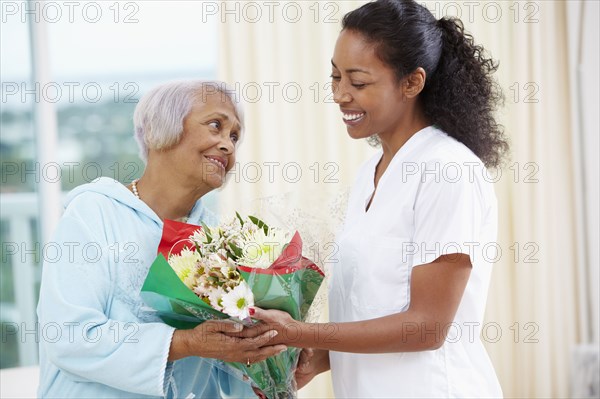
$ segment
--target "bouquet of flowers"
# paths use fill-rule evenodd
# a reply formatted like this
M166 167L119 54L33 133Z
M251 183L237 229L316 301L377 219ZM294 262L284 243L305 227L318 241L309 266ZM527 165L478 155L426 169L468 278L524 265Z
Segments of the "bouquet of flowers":
M249 325L253 323L248 310L253 306L286 311L295 319L305 321L309 309L324 278L323 272L310 260L302 256L302 240L297 231L292 235L279 229L271 228L258 218L251 216L243 218L237 213L234 219L217 227L199 226L165 220L157 257L151 267L142 289L142 297L148 306L154 309L165 323L180 329L193 328L204 321L214 319L231 319ZM293 372L298 360L299 352L298 348L289 348L280 354L255 364L227 363L232 367L244 373L269 398L296 396Z

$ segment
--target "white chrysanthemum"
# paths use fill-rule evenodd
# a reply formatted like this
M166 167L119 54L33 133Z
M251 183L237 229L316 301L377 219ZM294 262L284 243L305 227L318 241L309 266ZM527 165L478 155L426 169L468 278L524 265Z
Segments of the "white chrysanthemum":
M248 234L246 243L244 244L243 255L238 262L242 265L255 268L268 268L281 254L285 246L289 241L286 233L276 229L270 229L268 234L264 234L263 229L258 229L252 234Z
M193 272L191 273L190 273L183 279L182 280L187 287L191 289L192 289L198 285L198 278L199 274L197 272Z
M229 292L222 296L221 301L223 308L223 312L233 317L236 317L242 320L246 319L250 317L249 310L250 307L254 306L254 295L245 281L241 281L239 285Z
M194 275L198 263L201 259L199 254L195 251L189 250L188 248L184 248L179 255L173 255L170 257L168 262L178 276L189 288L193 288L192 284L193 284L194 279L190 278Z

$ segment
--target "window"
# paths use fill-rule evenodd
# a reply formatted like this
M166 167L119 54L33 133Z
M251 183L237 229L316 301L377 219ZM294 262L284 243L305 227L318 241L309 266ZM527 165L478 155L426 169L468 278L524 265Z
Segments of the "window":
M150 88L165 81L186 78L215 79L217 63L216 24L202 20L202 2L155 2L151 1L115 2L94 1L48 2L3 1L2 6L1 59L2 96L0 154L2 158L2 184L0 189L2 256L0 267L0 318L3 338L0 353L0 368L35 364L37 360L37 344L35 334L24 334L34 328L40 270L43 254L38 231L39 214L36 187L41 179L59 184L63 192L101 176L109 176L126 183L141 175L144 166L137 156L137 146L133 137L132 114L139 97ZM40 103L51 104L56 116L58 133L56 154L51 154L52 164L39 164L35 143L36 137L46 132L34 130L35 107ZM32 41L29 32L29 24L44 24L47 30L46 44L47 58L31 60ZM42 85L33 78L33 61L50 70L52 81Z

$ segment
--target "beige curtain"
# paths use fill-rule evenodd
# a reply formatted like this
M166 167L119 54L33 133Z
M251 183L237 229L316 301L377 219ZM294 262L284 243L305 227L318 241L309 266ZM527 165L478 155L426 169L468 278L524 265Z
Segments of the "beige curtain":
M498 2L424 2L439 17L444 14L461 16L467 28L501 65L498 77L506 96L506 105L498 114L511 140L512 155L496 184L500 215L499 247L502 251L496 263L489 297L483 337L507 397L566 397L569 393L570 352L577 343L584 341L581 325L585 325L585 305L579 294L585 289L581 275L582 253L578 245L583 238L576 218L578 170L574 145L571 77L568 32L579 28L567 22L567 1ZM357 167L374 151L363 141L354 141L347 137L338 109L331 101L329 87L330 59L343 15L364 2L340 1L336 2L276 2L276 8L260 2L244 10L245 2L228 2L229 10L239 14L239 21L234 21L233 14L218 14L221 40L220 78L237 86L239 95L247 102L247 135L240 151L238 169L220 196L221 210L249 210L256 198L293 193L300 202L334 195L350 186ZM327 373L299 393L303 397L332 397L330 379ZM258 19L257 8L263 13Z
M507 103L503 117L512 142L512 159L497 187L500 207L500 245L503 249L503 258L496 264L486 319L502 326L502 336L498 342L491 342L487 345L507 396L518 397L567 397L569 393L570 352L579 340L577 292L577 266L582 260L576 250L577 237L574 214L574 197L571 123L567 45L566 2L533 2L529 10L518 3L522 15L516 23L512 18L506 18L497 26L486 24L472 27L474 32L483 32L478 36L489 41L491 50L501 61L500 80L506 91ZM523 19L525 10L531 15L528 24ZM508 15L514 17L515 13L505 9Z
M248 207L251 199L287 193L303 193L308 196L324 192L334 192L351 184L357 165L375 150L361 142L354 142L347 137L338 108L333 102L329 88L330 60L343 14L357 6L360 2L345 1L324 3L310 2L273 2L276 6L268 6L269 2L251 2L259 5L263 16L255 23L257 13L243 2L226 2L225 7L232 11L236 3L241 17L237 23L231 15L220 26L221 39L220 52L220 78L235 86L237 92L246 103L246 135L238 154L238 165L230 179L231 183L221 192L222 209ZM272 9L272 23L268 13Z

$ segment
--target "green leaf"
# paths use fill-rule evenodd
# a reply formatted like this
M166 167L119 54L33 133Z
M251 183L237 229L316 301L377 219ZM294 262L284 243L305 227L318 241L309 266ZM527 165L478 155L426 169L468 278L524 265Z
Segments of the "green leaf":
M210 244L213 240L211 235L210 234L210 228L203 222L201 222L201 224L207 238L206 244Z
M244 221L240 214L236 211L236 216L240 222L242 226L244 225Z
M268 225L261 220L256 217L252 216L248 216L248 217L258 228L262 228L264 232L265 235L268 235L269 231L269 229Z
M243 256L243 250L234 244L235 243L230 242L229 244L232 254L233 252L234 257L232 257L234 261L237 261L237 259Z

